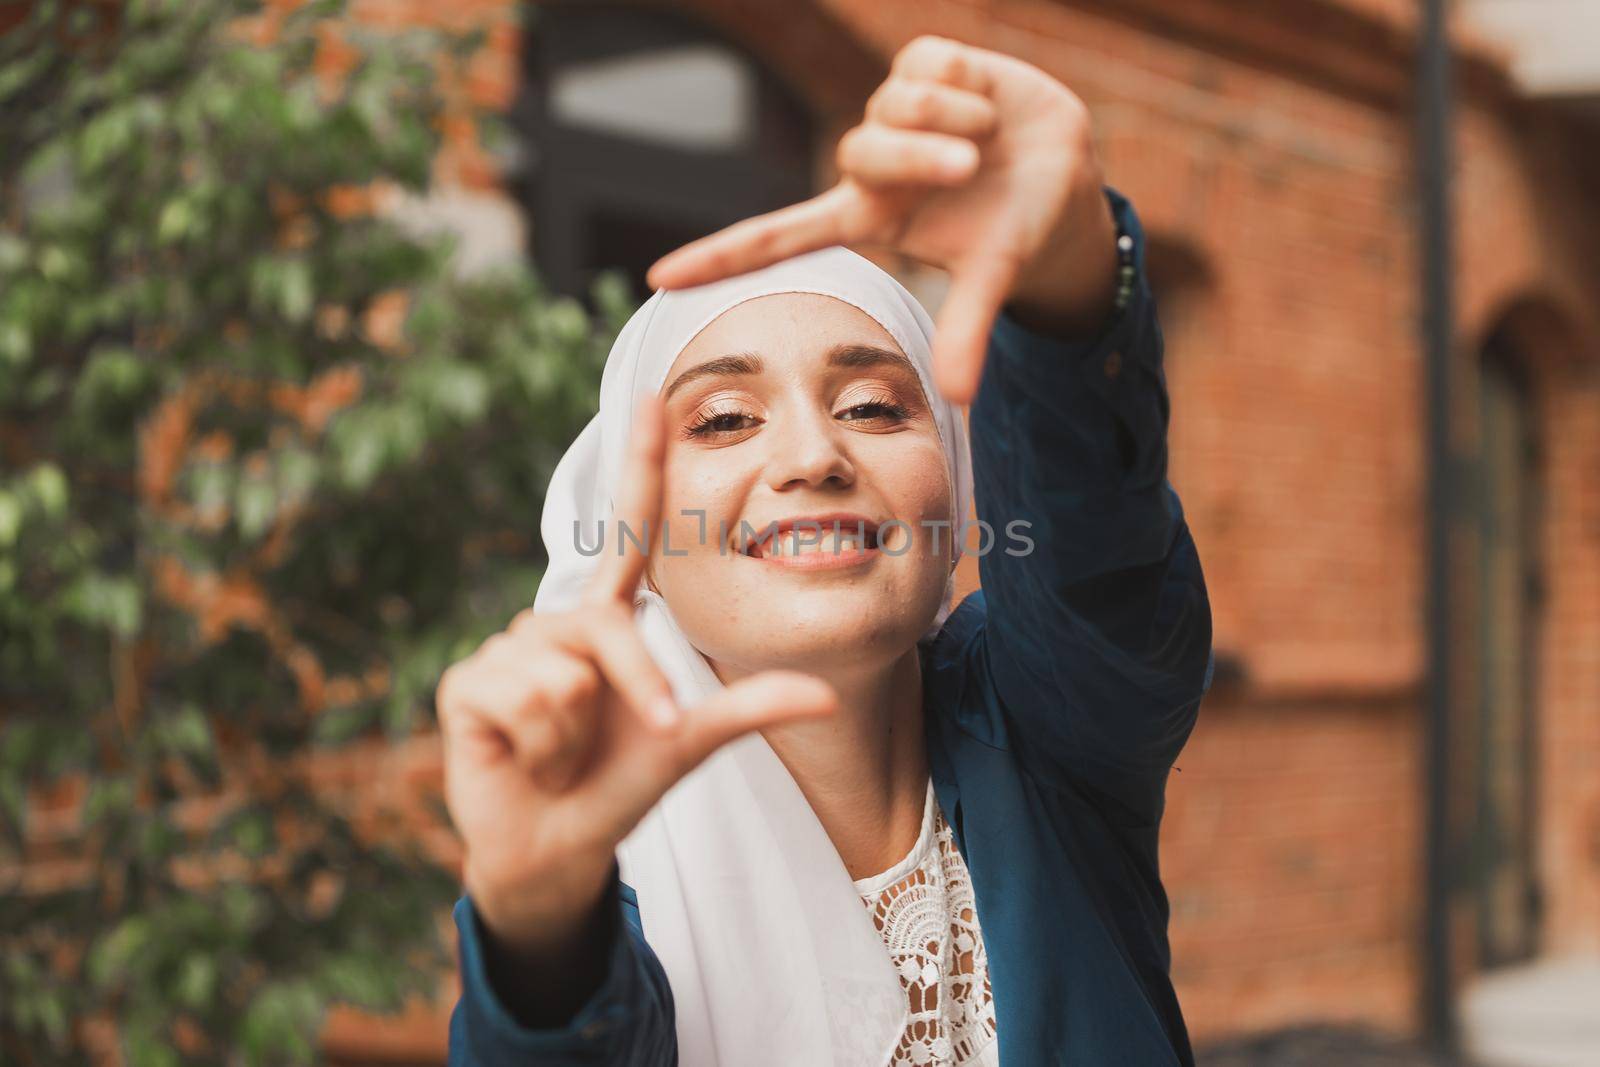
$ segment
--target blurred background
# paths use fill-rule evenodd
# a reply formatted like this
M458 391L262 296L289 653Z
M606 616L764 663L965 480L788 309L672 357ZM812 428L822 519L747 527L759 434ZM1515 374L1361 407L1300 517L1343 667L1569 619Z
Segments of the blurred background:
M1217 680L1171 782L1162 849L1177 988L1203 1064L1600 1064L1600 5L1590 0L1459 0L1434 38L1419 0L645 0L636 2L82 0L0 4L0 1064L443 1064L455 958L448 920L460 855L443 814L431 695L441 670L531 601L542 567L538 519L552 465L594 409L602 359L655 257L688 239L831 185L832 150L904 42L930 32L1014 54L1051 72L1090 104L1110 182L1132 199L1146 227L1172 397L1171 466L1207 570L1216 622ZM933 307L943 283L912 263L885 263Z

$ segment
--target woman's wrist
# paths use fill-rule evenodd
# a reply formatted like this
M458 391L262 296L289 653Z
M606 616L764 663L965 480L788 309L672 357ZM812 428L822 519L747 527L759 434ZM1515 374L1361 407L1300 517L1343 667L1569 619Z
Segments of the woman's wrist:
M564 1026L602 983L609 958L608 944L617 934L616 900L611 890L618 877L614 859L599 878L564 879L558 898L544 904L531 893L474 895L469 889L482 934L485 968L495 995L519 1024L532 1030Z
M1039 334L1066 340L1090 339L1099 335L1115 312L1119 265L1115 216L1098 177L1083 183L1055 228L1055 233L1020 276L1005 305L1005 312L1021 325Z
M480 876L468 858L465 887L487 933L511 955L534 957L559 956L571 950L573 938L617 874L615 857L609 854L601 860L585 863L572 858L558 869L536 879L508 882Z

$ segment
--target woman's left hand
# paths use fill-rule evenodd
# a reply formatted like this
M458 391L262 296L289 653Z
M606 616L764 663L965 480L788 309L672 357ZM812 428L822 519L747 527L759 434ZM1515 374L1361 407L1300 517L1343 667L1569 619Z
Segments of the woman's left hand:
M936 382L951 401L968 404L977 391L990 327L1005 303L1029 326L1071 335L1092 335L1112 309L1116 271L1115 226L1106 200L1087 109L1078 97L1048 74L1016 58L937 37L919 37L899 50L888 77L868 101L863 122L846 133L838 145L839 184L811 200L736 224L674 251L650 268L649 283L656 288L683 288L743 273L801 253L834 244L888 248L949 272L952 282L939 317L934 352Z

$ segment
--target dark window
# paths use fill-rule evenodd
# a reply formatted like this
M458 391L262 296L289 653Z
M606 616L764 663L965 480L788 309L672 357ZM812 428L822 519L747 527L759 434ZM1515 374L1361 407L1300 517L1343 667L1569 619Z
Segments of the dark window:
M1538 542L1541 520L1538 442L1531 393L1517 352L1498 335L1487 345L1480 363L1479 480L1474 521L1478 554L1478 698L1476 711L1475 872L1480 960L1490 967L1529 959L1537 949L1539 911L1535 855L1534 757L1537 627L1541 594Z
M703 26L670 13L588 3L537 5L525 44L525 89L516 120L528 150L528 168L520 193L529 215L535 260L543 276L558 290L581 295L601 269L622 268L642 296L644 271L656 258L681 244L746 217L800 201L811 194L813 130L806 109L756 60Z

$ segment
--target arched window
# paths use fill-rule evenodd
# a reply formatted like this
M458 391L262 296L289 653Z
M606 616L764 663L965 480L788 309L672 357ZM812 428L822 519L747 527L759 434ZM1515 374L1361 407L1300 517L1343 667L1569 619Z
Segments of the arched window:
M659 256L685 242L746 217L802 200L811 193L813 132L808 112L765 68L741 50L691 20L664 12L608 5L556 3L536 7L525 45L525 87L517 118L530 160L520 191L530 217L535 260L543 275L561 292L584 293L598 270L621 267L642 295L644 270Z
M1542 584L1538 547L1542 524L1540 462L1536 421L1524 358L1503 329L1486 342L1479 361L1478 458L1470 541L1476 542L1478 651L1475 721L1468 733L1476 739L1472 866L1476 891L1480 960L1487 967L1530 958L1537 949L1538 917L1537 869L1535 859L1535 670Z

